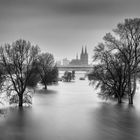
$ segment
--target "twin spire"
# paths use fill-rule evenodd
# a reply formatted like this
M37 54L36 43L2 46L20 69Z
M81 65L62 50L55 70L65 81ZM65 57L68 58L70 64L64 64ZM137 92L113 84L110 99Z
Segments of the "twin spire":
M83 54L87 54L87 47L85 45L85 53L82 45L82 52L81 53Z
M87 54L87 47L85 45L85 53L84 50L83 45L82 48L81 54L84 55L82 54ZM78 60L78 52L76 55L76 59Z

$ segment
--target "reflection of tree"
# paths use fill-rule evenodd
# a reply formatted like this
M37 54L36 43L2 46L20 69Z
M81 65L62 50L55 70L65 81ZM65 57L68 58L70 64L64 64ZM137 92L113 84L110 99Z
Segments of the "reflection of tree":
M93 127L94 132L93 139L101 140L105 138L106 139L116 140L121 139L121 140L126 139L132 139L136 140L139 139L140 134L139 133L140 127L139 120L139 116L136 111L132 106L125 106L122 104L113 105L112 103L111 107L109 103L101 103L99 107L97 108L91 116L93 118L93 122L91 123Z

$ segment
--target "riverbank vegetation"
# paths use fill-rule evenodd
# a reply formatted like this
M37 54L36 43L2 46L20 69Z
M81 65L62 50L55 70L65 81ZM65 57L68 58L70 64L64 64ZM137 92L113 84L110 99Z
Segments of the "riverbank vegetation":
M99 93L98 94L102 97L108 99L117 99L119 104L123 101L121 100L127 97L129 104L133 104L133 100L134 96L136 93L137 83L137 79L139 79L140 69L139 65L140 63L140 20L139 18L135 18L133 19L127 19L126 18L124 22L118 24L116 28L114 29L112 34L108 33L104 36L103 41L103 42L98 44L94 49L94 53L93 60L94 62L98 62L98 64L94 65L93 70L89 75L89 78L94 86L101 89Z
M39 74L41 81L41 82L44 86L44 89L47 90L47 85L49 85L53 83L57 83L58 71L56 64L55 64L53 55L49 53L41 53L43 54L39 55L37 63L37 70Z
M9 102L12 103L18 103L19 107L23 107L23 103L31 103L32 95L31 97L32 91L27 87L35 87L39 81L46 80L46 79L51 81L53 78L57 79L57 68L54 64L55 64L54 59L52 54L51 57L47 62L46 57L47 57L51 55L47 52L44 58L43 56L45 55L40 53L40 48L36 45L37 46L31 45L32 44L28 41L27 41L20 39L10 44L4 44L6 45L0 47L0 51L1 69L2 67L0 74L1 79L0 84L1 91L5 93L9 98ZM43 69L44 69L45 67L46 71L38 71L38 68L41 68L41 64L45 61ZM54 75L51 77L46 77L46 75ZM53 65L49 65L51 60L52 64L53 63ZM40 58L41 56L42 60L40 62ZM52 71L49 70L51 69Z

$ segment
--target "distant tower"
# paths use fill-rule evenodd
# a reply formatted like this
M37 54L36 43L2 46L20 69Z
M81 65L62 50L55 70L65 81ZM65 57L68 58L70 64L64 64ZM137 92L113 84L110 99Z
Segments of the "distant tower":
M83 45L82 47L82 53L80 54L84 54L83 49Z
M85 45L85 54L87 54L87 49Z
M85 64L84 63L84 58L85 60L84 55L83 47L82 45L82 49L80 57L81 65Z
M77 52L76 59L77 61L78 59L78 54Z
M85 65L88 65L88 58L87 47L85 45L85 55L84 53L85 57Z
M88 57L87 48L86 45L84 50L82 46L82 49L80 57L81 65L88 65Z

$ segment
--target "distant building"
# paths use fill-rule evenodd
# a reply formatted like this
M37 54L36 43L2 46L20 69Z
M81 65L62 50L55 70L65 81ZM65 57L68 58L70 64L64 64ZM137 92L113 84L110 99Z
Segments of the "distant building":
M64 58L63 61L63 66L65 66L69 65L70 61L66 58Z
M61 61L56 61L57 66L61 66Z
M82 46L82 50L80 55L80 59L78 59L78 54L76 55L76 59L72 59L70 63L69 64L69 65L74 66L81 66L79 65L83 66L87 66L88 64L88 55L86 46L84 51L83 47Z

